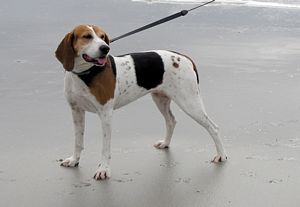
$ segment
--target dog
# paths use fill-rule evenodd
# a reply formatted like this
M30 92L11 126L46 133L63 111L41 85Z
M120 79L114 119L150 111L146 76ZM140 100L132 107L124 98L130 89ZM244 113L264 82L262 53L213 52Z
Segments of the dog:
M213 139L216 147L217 154L212 161L216 163L226 161L227 159L224 148L219 136L219 128L208 116L205 110L199 88L199 77L194 63L188 56L175 52L163 50L157 50L132 53L120 56L113 56L109 54L110 49L109 45L110 41L107 35L100 27L93 25L79 25L70 32L66 34L55 52L56 57L62 64L65 70L65 96L71 108L75 132L75 140L74 151L71 157L64 159L61 163L62 166L69 167L74 167L78 166L81 152L84 147L85 112L92 112L97 114L100 118L102 122L103 143L102 144L101 161L94 175L95 180L104 180L111 176L110 168L111 152L111 136L112 126L111 126L113 111L145 95L150 93L154 101L165 120L166 126L166 135L164 139L156 142L153 146L159 149L164 149L169 147L176 122L173 114L170 108L171 99L187 114L206 129Z

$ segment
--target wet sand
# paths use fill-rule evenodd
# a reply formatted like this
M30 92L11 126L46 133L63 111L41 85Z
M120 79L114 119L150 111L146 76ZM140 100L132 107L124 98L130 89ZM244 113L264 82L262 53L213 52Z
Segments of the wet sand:
M78 2L70 1L54 2L29 0L23 5L16 1L10 1L1 6L0 13L1 30L0 35L1 47L0 100L0 199L1 206L145 206L165 207L170 206L203 206L207 207L242 206L284 206L295 207L299 205L300 174L300 65L299 61L300 45L300 10L282 10L258 8L210 7L196 11L185 17L116 42L112 44L112 54L116 55L135 51L153 49L168 49L185 53L194 59L198 67L201 89L208 113L220 128L229 159L226 164L216 165L209 162L215 154L215 148L209 135L174 104L172 108L178 123L169 149L164 151L153 149L152 144L164 135L164 121L149 96L143 98L117 111L114 116L112 150L112 178L101 182L91 179L100 159L101 135L100 122L94 114L87 114L86 125L85 147L79 167L74 169L60 167L58 160L70 155L73 146L71 114L63 95L63 81L64 73L61 66L54 57L54 52L62 37L76 25L82 23L93 23L101 26L113 37L185 8L184 6L135 3L128 1L90 1Z

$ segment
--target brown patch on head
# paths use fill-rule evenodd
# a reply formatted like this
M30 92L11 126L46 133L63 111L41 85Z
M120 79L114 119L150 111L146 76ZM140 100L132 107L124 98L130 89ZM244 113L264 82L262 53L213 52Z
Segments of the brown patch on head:
M95 96L97 100L101 105L105 105L108 101L114 97L114 94L116 82L115 76L112 69L111 61L109 60L103 72L102 72L95 76L89 86L90 92Z
M91 28L90 28L86 25L80 25L76 27L75 27L73 31L74 35L74 49L78 52L87 44L92 40L93 36L92 37L92 32Z
M74 43L74 48L78 51L86 44L90 42L93 38L93 32L100 38L106 42L108 44L109 44L109 40L107 34L99 27L92 25L78 25L74 30L75 39L76 41Z

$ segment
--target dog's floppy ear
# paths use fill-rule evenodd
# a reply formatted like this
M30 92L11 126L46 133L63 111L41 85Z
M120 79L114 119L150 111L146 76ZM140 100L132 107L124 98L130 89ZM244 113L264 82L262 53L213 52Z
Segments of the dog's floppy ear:
M55 53L56 54L56 58L62 63L64 68L68 71L70 71L73 69L74 65L74 59L76 55L76 53L73 46L74 36L74 32L69 32L64 38L59 45Z
M107 34L105 33L104 41L107 43L108 46L110 43L110 41Z

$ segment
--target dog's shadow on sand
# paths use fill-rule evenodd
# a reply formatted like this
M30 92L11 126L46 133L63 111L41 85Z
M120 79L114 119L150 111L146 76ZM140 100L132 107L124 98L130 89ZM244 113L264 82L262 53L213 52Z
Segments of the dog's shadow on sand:
M222 179L224 176L226 169L226 163L219 164L215 164L208 162L200 163L202 162L198 159L191 160L187 162L186 157L184 158L177 153L173 153L171 149L167 149L162 152L162 157L160 166L163 168L155 174L150 185L145 185L144 191L151 192L148 196L148 199L159 198L161 202L166 204L170 202L170 198L179 197L184 200L188 198L187 194L195 194L199 195L198 199L207 199L215 194L218 190L222 184ZM155 190L153 193L153 188Z

